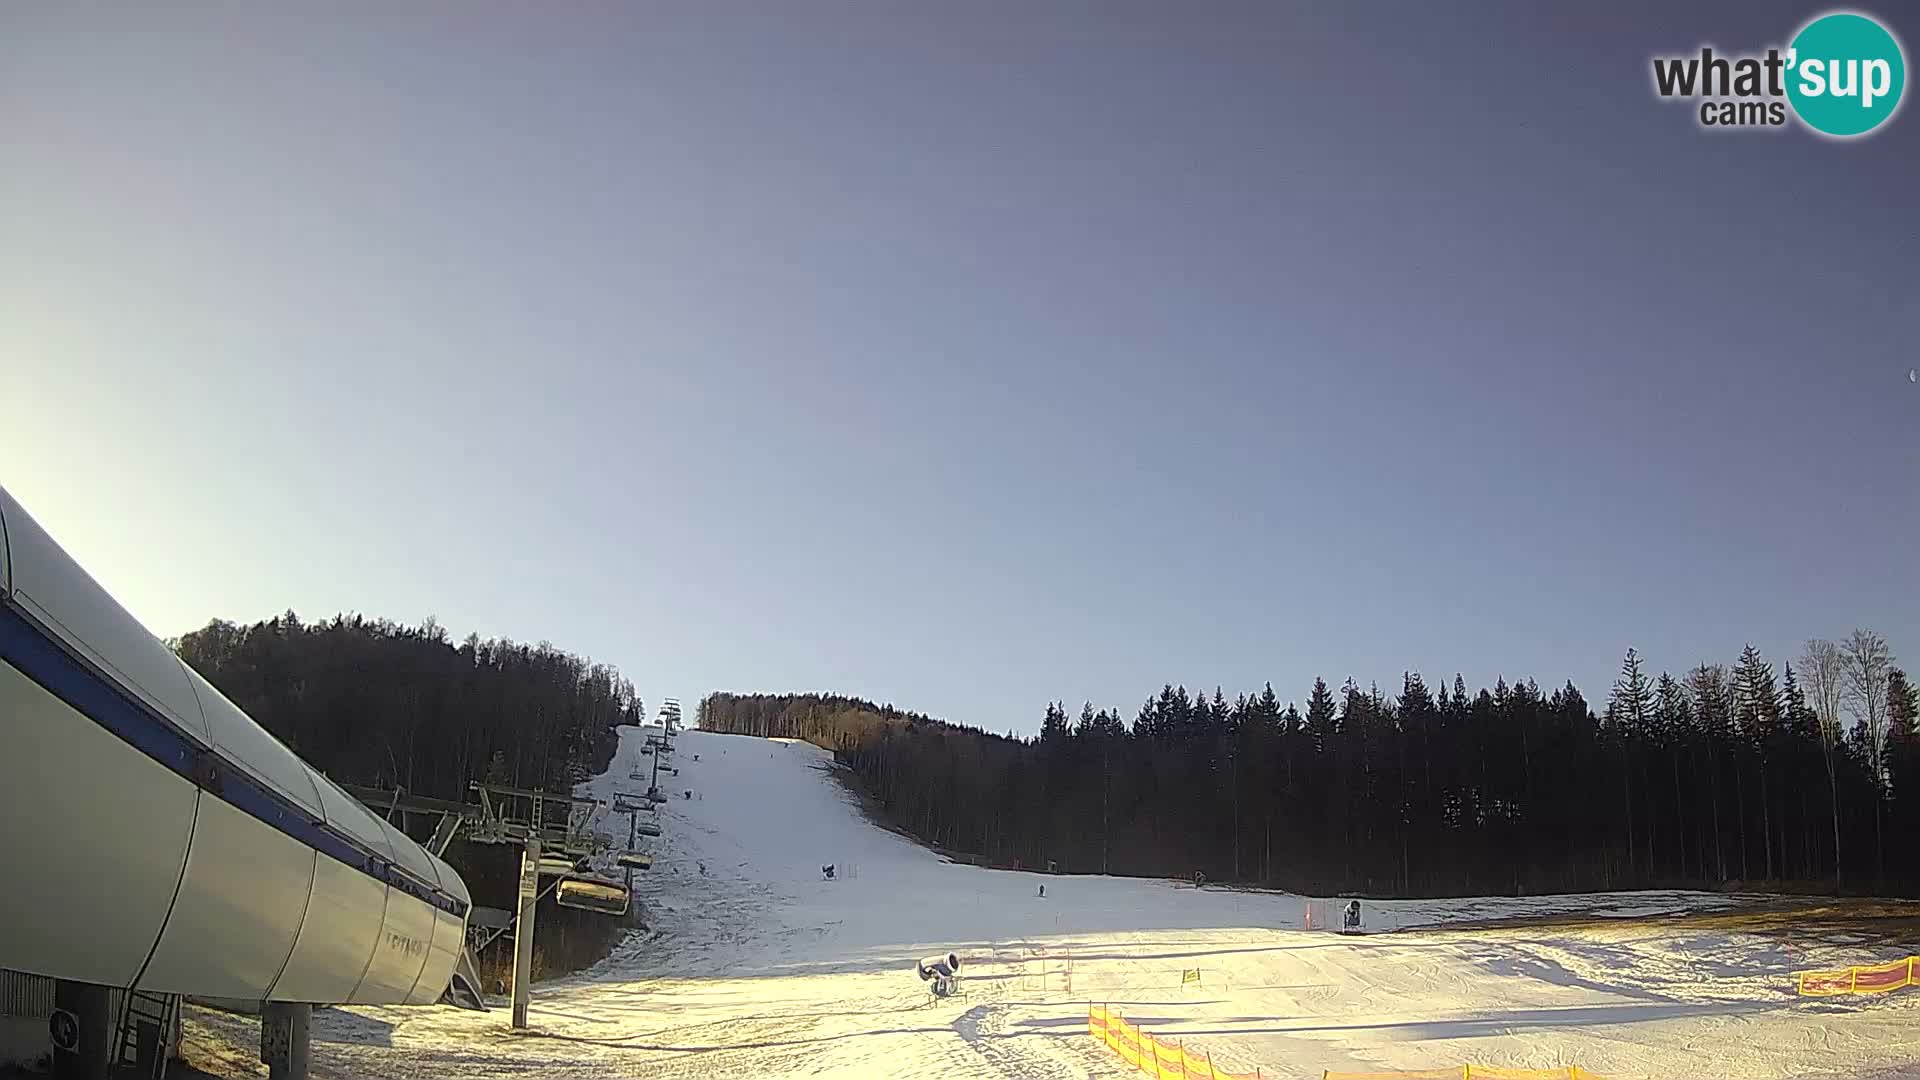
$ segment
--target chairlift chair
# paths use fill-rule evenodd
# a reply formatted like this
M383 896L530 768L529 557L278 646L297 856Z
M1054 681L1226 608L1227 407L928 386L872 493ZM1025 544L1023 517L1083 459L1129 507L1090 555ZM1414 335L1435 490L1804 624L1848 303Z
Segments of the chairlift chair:
M650 869L653 863L653 855L644 851L630 850L620 853L616 858L616 863L623 868L639 870L645 870Z
M630 904L630 892L624 885L594 877L578 877L561 880L556 892L556 901L560 906L615 916L626 915Z
M639 836L658 837L662 835L662 829L659 824L650 822L636 824L635 830Z

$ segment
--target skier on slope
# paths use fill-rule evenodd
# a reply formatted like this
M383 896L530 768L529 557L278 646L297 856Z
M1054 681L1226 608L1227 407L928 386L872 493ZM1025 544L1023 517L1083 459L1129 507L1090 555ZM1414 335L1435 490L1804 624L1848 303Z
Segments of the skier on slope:
M1358 933L1361 929L1361 906L1359 900L1355 899L1350 901L1344 913L1344 923L1343 932L1352 933Z

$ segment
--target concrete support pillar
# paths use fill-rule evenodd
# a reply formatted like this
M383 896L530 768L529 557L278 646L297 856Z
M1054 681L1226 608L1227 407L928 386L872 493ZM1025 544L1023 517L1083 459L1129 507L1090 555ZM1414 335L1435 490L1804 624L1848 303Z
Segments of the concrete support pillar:
M537 833L527 839L523 852L518 896L519 907L515 930L514 969L512 988L512 1029L526 1029L528 1025L532 958L536 909L539 892L539 864L541 857L541 843Z
M262 1010L261 1043L261 1060L268 1066L270 1080L307 1080L310 1066L310 1030L312 1006L306 1003L266 1002Z
M112 1040L116 1025L112 988L58 979L55 984L54 1009L50 1019L50 1034L53 1050L53 1074L56 1080L105 1080L109 1075Z

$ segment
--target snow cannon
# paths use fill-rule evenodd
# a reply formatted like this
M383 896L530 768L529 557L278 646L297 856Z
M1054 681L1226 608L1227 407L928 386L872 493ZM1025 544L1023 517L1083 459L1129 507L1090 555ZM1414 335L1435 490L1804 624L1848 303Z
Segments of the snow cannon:
M958 970L962 963L956 953L950 951L948 954L923 958L916 962L916 971L922 981L931 983L931 990L935 997L949 997L957 988Z
M943 976L951 976L957 973L961 963L956 953L951 953L923 958L916 965L919 976L924 981Z
M1356 899L1351 901L1344 911L1342 934L1358 934L1363 933L1360 902Z

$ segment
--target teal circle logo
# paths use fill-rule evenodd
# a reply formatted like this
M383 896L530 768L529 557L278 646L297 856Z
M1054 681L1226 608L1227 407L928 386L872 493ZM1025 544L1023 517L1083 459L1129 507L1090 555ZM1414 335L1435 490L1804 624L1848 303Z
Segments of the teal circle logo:
M1806 125L1826 135L1843 138L1866 134L1881 125L1895 113L1903 96L1905 77L1904 54L1897 39L1875 19L1855 13L1839 12L1818 17L1802 28L1789 47L1787 95L1795 112Z

